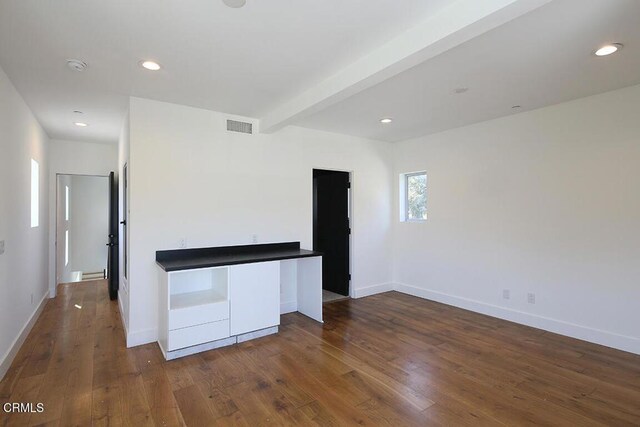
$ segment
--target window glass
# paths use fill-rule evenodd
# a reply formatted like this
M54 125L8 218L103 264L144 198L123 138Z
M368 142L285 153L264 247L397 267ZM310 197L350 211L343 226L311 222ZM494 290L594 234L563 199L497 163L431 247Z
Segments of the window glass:
M68 186L65 186L65 220L68 221L69 221L70 217L69 209L70 203L69 199L70 197L70 191Z
M427 219L427 176L424 172L405 174L405 198L404 202L405 208L405 221L419 221Z
M38 162L31 158L31 227L34 228L39 226L39 166Z

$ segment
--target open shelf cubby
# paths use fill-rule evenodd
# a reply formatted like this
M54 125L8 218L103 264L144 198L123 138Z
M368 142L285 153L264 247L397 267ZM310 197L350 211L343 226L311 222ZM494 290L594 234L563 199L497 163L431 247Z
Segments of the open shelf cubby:
M169 309L173 310L226 301L228 300L228 267L220 267L195 270L188 270L170 273L170 280L169 291L170 295Z

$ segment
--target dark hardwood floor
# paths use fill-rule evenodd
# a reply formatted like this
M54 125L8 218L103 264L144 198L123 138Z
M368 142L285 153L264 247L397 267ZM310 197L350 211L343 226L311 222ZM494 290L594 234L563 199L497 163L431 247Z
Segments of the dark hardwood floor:
M165 363L156 343L126 350L117 303L109 301L104 282L61 285L57 299L50 300L0 386L0 402L44 402L45 412L29 414L7 414L0 411L0 425L118 426L309 425L456 426L469 425L640 426L640 356L633 355L393 292L356 300L345 300L324 305L326 323L322 326L296 313L283 316L280 334Z

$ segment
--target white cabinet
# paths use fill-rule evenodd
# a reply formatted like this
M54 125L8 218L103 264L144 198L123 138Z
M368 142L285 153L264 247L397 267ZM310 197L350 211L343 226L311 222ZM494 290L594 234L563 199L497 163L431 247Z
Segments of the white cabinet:
M255 261L237 264L167 271L161 263L159 274L160 289L159 308L158 341L164 356L168 360L241 342L278 332L281 310L281 288L286 290L283 295L285 305L322 323L322 260L319 255L295 260Z
M169 310L168 329L171 330L180 329L201 324L225 320L229 320L229 303L226 299L223 301L209 303L176 309Z
M230 314L228 284L228 267L221 267L169 272L162 281L162 291L160 331L160 344L165 354L173 351L230 337Z
M218 340L229 337L229 320L217 321L175 330L168 331L168 351L173 351L201 344Z
M279 325L280 321L280 261L275 261L229 266L229 296L231 308L230 319L231 336L239 335Z
M276 331L262 331L280 324L280 261L273 261L220 267L187 270L161 273L161 284L159 342L165 357L169 359L215 347L217 345L228 345L260 335L260 331L267 334Z

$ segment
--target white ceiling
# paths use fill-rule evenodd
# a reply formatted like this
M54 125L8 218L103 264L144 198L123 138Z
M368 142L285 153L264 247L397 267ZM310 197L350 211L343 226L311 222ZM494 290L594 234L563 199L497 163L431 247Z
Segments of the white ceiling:
M248 0L244 9L230 9L219 0L0 0L0 64L52 138L109 141L117 140L130 95L177 103L252 117L259 117L271 108L327 76L391 38L422 21L453 0L402 0L402 7L397 7L397 0ZM163 71L152 74L140 68L137 63L144 58L155 59L163 65ZM89 68L83 73L72 72L64 66L67 58L77 58L89 63ZM89 128L75 128L73 110L82 110Z
M302 126L394 142L566 101L640 83L640 0L556 0L542 7L479 36L434 58L298 122ZM591 52L606 42L622 42L625 46L621 51L608 57L597 57ZM382 117L394 117L394 123L385 126L378 121ZM465 94L453 94L457 87L469 87ZM521 109L511 109L515 105L522 105Z
M227 9L220 0L0 0L0 64L52 138L105 142L116 142L131 95L264 119L273 129L290 124L390 141L396 141L513 113L511 105L522 105L522 111L640 83L640 1L636 0L387 0L248 0L244 9ZM603 42L623 42L626 48L608 58L595 58L590 52ZM64 64L67 58L78 58L90 64L84 73L71 72ZM137 66L142 58L158 60L164 68L154 74ZM393 124L384 126L378 120L385 116L395 117ZM462 86L470 88L464 95L454 95L451 91ZM72 123L79 120L90 123L88 128L76 128ZM80 109L86 113L80 119L71 111Z

